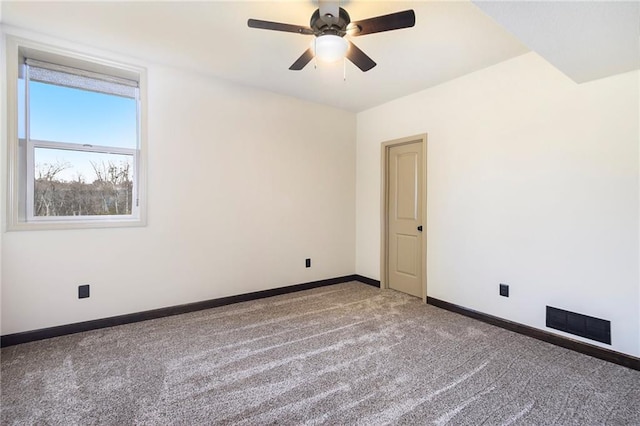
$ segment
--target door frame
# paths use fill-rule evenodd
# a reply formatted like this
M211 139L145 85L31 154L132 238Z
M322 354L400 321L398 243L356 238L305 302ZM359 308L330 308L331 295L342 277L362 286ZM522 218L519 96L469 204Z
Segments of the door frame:
M428 233L427 222L427 133L383 142L381 145L381 212L380 261L380 289L389 289L387 265L388 267L388 253L389 249L388 240L388 210L389 158L390 149L393 147L418 142L422 143L423 152L422 159L422 216L421 220L423 228L422 235L422 257L421 261L422 275L422 299L426 304L427 290L427 237Z

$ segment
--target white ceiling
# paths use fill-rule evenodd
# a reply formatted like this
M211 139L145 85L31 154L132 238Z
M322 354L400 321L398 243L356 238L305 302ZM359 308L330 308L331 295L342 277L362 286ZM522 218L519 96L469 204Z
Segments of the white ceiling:
M6 1L1 3L0 18L3 24L162 64L182 67L238 83L353 111L361 111L383 103L436 85L528 52L528 46L546 57L546 48L555 46L548 60L563 70L562 56L571 55L573 39L558 48L555 37L565 20L580 22L579 8L568 8L552 25L539 25L551 16L543 12L552 2L541 3L529 24L527 2L498 2L513 5L511 9L479 3L480 8L468 1L340 1L354 21L407 9L415 9L416 27L352 38L353 42L379 64L369 72L363 73L350 63L346 63L346 81L343 80L344 64L313 66L313 62L300 72L287 69L310 44L312 36L247 28L247 19L251 18L303 25L308 25L311 14L317 7L317 0L296 1L142 2L48 2ZM519 28L534 28L539 26L546 36L527 37L536 31L520 32ZM565 33L577 32L581 27L574 22ZM583 61L569 60L579 70ZM600 45L607 47L613 38L609 37ZM491 19L481 8L496 16ZM500 21L511 33L495 22ZM612 25L610 20L603 27ZM515 36L522 37L524 44Z
M633 70L640 68L640 1L613 1L605 2L585 1L563 2L534 2L474 1L477 6L516 36L531 49L535 51L575 81L581 83Z

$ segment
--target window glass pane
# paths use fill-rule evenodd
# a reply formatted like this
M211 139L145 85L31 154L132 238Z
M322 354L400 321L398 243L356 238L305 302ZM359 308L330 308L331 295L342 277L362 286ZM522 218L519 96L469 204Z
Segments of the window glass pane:
M29 81L30 139L37 140L130 148L137 149L137 115L136 100L128 98L38 82Z
M132 211L133 155L110 154L35 147L34 152L34 216L58 216L131 215Z
M22 139L26 138L26 111L25 107L26 103L25 78L18 78L18 88L17 92L18 98L18 138ZM19 75L25 75L22 71Z

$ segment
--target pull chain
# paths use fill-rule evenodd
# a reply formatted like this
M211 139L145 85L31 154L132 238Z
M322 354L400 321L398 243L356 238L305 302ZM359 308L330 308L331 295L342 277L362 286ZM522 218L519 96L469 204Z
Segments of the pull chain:
M343 81L346 81L346 58L347 57L343 58Z

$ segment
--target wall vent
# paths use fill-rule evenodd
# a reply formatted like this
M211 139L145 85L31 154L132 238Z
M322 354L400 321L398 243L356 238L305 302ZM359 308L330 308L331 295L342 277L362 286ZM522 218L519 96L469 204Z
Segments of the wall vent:
M603 343L611 345L611 325L610 321L601 319L548 306L546 308L546 326L552 328Z

